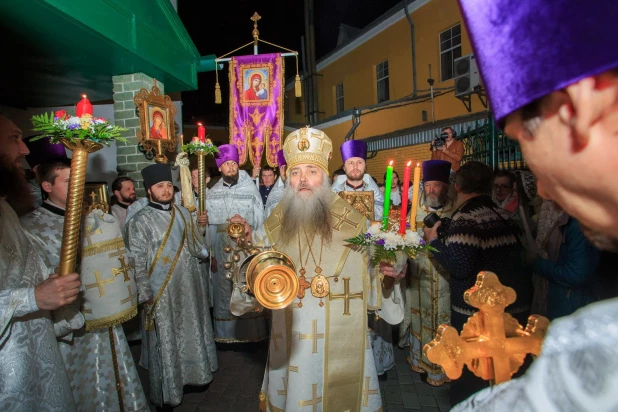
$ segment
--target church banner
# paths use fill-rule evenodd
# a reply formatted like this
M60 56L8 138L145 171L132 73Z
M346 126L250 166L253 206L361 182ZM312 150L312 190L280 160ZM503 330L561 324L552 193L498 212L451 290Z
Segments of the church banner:
M259 164L265 151L267 163L271 166L277 166L277 152L281 147L281 142L284 124L283 108L284 94L284 66L281 54L267 54L232 57L229 74L230 84L230 143L237 146L240 158L238 163L245 164L248 155L254 166Z

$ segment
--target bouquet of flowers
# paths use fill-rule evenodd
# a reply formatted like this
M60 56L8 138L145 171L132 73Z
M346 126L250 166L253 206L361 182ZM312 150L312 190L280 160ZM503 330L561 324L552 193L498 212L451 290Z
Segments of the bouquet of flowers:
M398 225L392 225L388 231L383 231L381 222L376 222L371 225L366 232L350 239L346 239L346 242L361 248L366 249L373 265L376 266L383 262L393 265L396 272L401 272L405 266L409 258L414 259L418 253L426 253L430 251L438 251L426 243L416 231L412 231L407 228L404 235L400 234Z
M205 155L212 154L218 153L218 147L214 146L211 140L207 138L203 140L196 136L194 136L190 143L186 144L181 147L181 151L191 154L195 153L197 151L203 151Z
M64 110L60 110L53 113L44 113L40 115L32 116L33 130L43 134L30 140L35 141L49 136L52 143L60 143L62 139L66 139L73 143L79 140L90 140L107 145L113 140L126 141L120 134L127 129L110 124L108 120L100 117L94 117L89 114L85 114L80 117L71 116Z

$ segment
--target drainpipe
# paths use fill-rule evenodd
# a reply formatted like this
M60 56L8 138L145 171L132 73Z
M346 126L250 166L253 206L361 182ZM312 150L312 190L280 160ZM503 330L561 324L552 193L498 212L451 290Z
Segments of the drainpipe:
M412 63L412 73L413 87L412 96L415 97L417 96L417 84L416 61L416 57L415 34L415 28L413 20L411 18L408 7L408 0L403 0L404 7L406 16L410 26L411 34L411 41Z
M353 125L349 132L347 134L344 139L344 141L348 141L353 135L356 129L359 125L361 120L360 119L361 114L359 109L355 108L354 107L353 114Z

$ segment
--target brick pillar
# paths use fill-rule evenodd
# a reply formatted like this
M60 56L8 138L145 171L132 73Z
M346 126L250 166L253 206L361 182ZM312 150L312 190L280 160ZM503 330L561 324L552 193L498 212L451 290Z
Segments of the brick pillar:
M127 143L117 142L117 170L120 176L128 176L135 181L136 192L138 197L144 197L146 195L140 171L145 167L155 162L148 160L143 153L138 150L137 134L140 127L140 122L133 99L136 94L142 87L150 91L154 83L154 79L142 73L124 75L113 76L113 85L114 117L116 126L127 128L128 130L122 133L122 137L127 138ZM157 85L164 95L164 85L157 81Z

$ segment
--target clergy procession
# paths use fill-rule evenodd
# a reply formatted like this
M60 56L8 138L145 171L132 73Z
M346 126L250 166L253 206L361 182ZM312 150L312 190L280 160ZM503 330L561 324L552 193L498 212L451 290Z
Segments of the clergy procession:
M518 144L519 164L486 154L498 143L484 134L467 133L455 118L434 122L417 136L432 136L428 140L389 152L378 138L365 136L356 113L349 133L317 121L288 125L283 104L305 93L298 71L298 52L278 46L287 53L258 54L260 15L252 16L254 54L215 58L215 103L222 101L218 70L229 70L229 121L222 140L209 135L201 121L187 140L173 118L177 110L160 85L115 91L114 103L135 119L134 127L116 113L115 120L104 119L85 94L72 110L35 111L28 124L0 109L0 403L7 411L365 411L617 411L618 403L618 297L603 285L615 285L614 255L618 250L618 182L618 60L616 31L611 28L617 7L605 2L458 0L457 10L474 54L493 128L501 129L500 145ZM92 178L100 164L93 160L106 150L140 162L109 177L109 186ZM287 86L284 58L296 58L296 74ZM254 385L247 365L256 360L260 368ZM332 85L336 103L344 90ZM251 398L245 406L238 398L239 393ZM119 104L117 93L132 95ZM382 64L378 77L389 73ZM430 78L432 114L434 89Z

